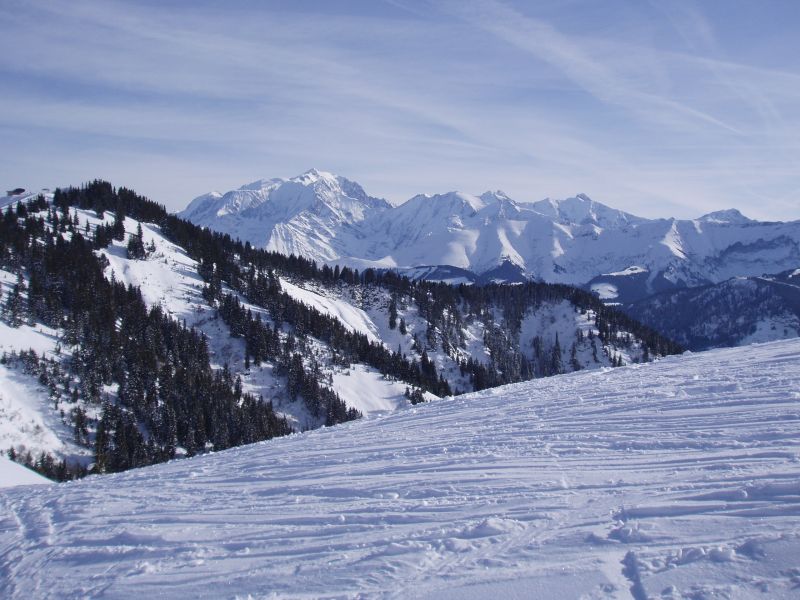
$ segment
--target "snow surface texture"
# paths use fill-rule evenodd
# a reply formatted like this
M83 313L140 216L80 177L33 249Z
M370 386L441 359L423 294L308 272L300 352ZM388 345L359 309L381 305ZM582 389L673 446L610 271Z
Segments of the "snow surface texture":
M0 493L0 596L11 599L104 597L223 598L267 597L330 598L690 598L797 598L800 572L800 339L665 359L655 363L541 379L415 407L389 415L153 467L37 489L16 488Z
M53 482L26 467L10 460L7 457L0 455L0 488L4 488L23 485L44 484L49 484Z
M193 222L275 251L304 256L320 263L345 264L355 268L400 268L412 274L421 266L448 265L487 277L502 264L515 266L513 272L549 282L583 285L604 274L641 281L631 301L665 289L719 282L737 276L755 276L797 268L800 263L800 221L767 223L750 220L735 210L718 211L693 220L645 219L603 205L582 194L563 200L548 199L533 203L517 202L498 191L475 196L458 192L416 196L396 208L367 195L358 184L326 172L312 170L295 178L263 180L223 194L216 192L194 199L180 215ZM459 274L454 274L454 283L465 279ZM611 294L609 287L598 291ZM509 271L501 279L509 280Z

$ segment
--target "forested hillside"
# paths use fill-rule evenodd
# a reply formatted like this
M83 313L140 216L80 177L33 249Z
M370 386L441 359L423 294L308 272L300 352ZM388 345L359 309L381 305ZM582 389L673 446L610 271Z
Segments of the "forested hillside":
M457 286L409 280L392 273L323 266L305 259L269 252L193 225L129 190L99 180L79 188L70 188L6 207L0 226L3 348L1 377L24 390L27 406L16 406L12 395L5 399L3 434L11 456L55 478L114 471L261 440L303 428L337 424L374 410L384 410L441 396L585 368L619 365L679 351L678 346L602 303L591 294L568 286L528 283L523 285ZM59 441L29 443L43 429Z
M717 347L742 345L800 336L800 269L793 269L779 274L756 277L738 277L717 284L660 293L621 307L634 318L640 320L691 350L704 350Z

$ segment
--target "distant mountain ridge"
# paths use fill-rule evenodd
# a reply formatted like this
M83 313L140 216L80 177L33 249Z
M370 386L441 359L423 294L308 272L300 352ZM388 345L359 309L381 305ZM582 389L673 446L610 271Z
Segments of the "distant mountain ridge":
M532 203L515 201L499 190L477 196L459 192L416 196L396 207L381 199L370 196L356 182L314 169L294 178L261 180L223 194L215 192L195 198L179 215L199 225L248 241L255 246L311 259L323 264L395 269L409 274L454 272L457 279L514 281L529 278L547 282L577 285L593 290L607 301L632 302L661 291L718 283L737 276L756 276L800 267L800 222L760 222L747 218L735 209L716 211L693 220L647 219L596 202L584 194L562 200L547 199Z
M735 277L720 283L664 292L621 307L629 315L692 350L704 350L715 347L744 345L800 336L800 268L771 276Z

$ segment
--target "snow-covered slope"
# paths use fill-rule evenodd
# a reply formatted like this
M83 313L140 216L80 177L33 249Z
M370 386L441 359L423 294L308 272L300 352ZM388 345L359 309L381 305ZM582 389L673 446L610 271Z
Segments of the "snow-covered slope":
M503 264L515 266L505 277L522 275L546 281L579 285L603 284L603 293L622 302L631 302L658 291L723 281L736 276L754 276L782 271L800 266L800 221L785 223L762 223L747 218L734 209L711 213L694 220L645 219L605 206L582 194L562 200L548 199L533 203L516 202L500 191L476 196L458 192L417 196L394 208L365 194L360 186L340 177L314 170L289 180L265 180L225 194L214 193L196 198L180 215L196 223L249 241L256 246L304 256L320 263L336 263L362 269L366 267L397 268L412 272L416 267L449 265L481 276Z
M390 415L177 462L35 490L20 488L0 493L0 596L11 599L93 597L122 598L146 594L159 597L432 598L794 598L797 594L800 547L800 437L800 340L663 359L657 363L548 378L416 407Z
M0 423L0 453L4 454L11 449L21 455L29 451L34 460L42 453L51 454L71 462L87 462L91 453L88 448L75 443L73 429L69 413L75 406L64 399L52 396L50 389L40 381L36 373L27 368L22 361L11 361L6 358L14 353L33 351L39 357L60 361L63 357L59 350L59 337L62 332L38 323L23 323L14 328L0 318ZM17 280L8 272L0 268L0 298L5 299Z
M24 485L34 485L49 484L53 482L24 466L10 460L4 456L0 456L0 488L7 488Z

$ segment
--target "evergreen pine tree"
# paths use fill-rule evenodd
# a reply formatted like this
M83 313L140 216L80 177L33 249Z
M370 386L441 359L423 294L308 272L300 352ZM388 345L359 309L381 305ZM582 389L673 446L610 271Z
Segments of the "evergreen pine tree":
M562 362L561 349L558 335L556 332L555 342L551 354L550 368L551 374L558 374L563 373L563 367Z
M17 281L13 287L8 293L3 307L6 319L12 327L18 327L22 325L24 320L24 304L22 294L26 288L24 279L21 272L17 275Z
M397 310L397 305L396 296L392 295L389 305L389 327L392 331L396 328L397 324L397 319L398 315Z
M127 247L128 257L135 260L140 260L146 258L146 253L143 241L143 233L141 224L138 224L136 234L130 237Z

